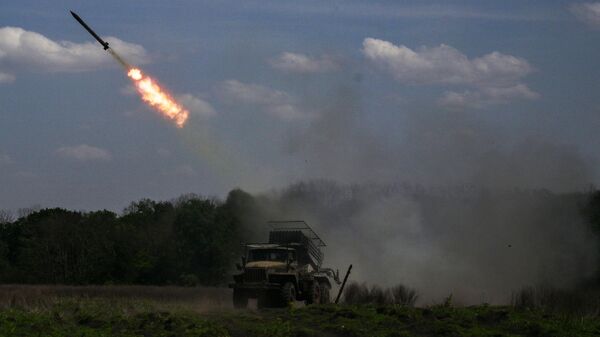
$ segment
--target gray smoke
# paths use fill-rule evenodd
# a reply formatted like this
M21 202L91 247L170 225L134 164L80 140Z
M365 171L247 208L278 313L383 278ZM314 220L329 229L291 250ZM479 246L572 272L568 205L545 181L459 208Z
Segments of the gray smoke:
M327 243L326 264L342 269L354 263L352 279L387 286L402 283L418 289L425 303L438 301L450 294L464 303L506 303L513 292L525 286L541 283L558 287L572 287L593 275L597 261L595 243L581 217L581 204L584 199L584 194L554 194L544 190L500 192L486 189L462 188L427 189L417 185L368 184L356 185L340 185L331 181L317 180L292 185L282 190L269 193L261 198L264 217L272 219L303 219L312 224Z
M445 186L468 185L509 190L516 188L535 189L546 189L557 192L579 191L587 188L592 180L592 168L589 160L583 158L575 147L553 141L551 135L521 136L510 131L503 131L468 112L446 110L418 112L398 112L398 119L403 121L403 126L396 129L376 130L365 127L366 112L362 111L357 89L345 88L338 91L320 111L320 117L307 128L292 134L284 148L287 154L305 159L309 163L307 176L334 180L349 184L367 182L408 182L431 186Z
M328 243L326 263L344 270L352 262L355 266L352 279L388 286L400 282L418 289L424 302L436 301L450 294L466 303L507 303L512 292L524 286L541 283L561 287L572 287L595 273L597 248L581 216L584 193L568 193L585 190L591 180L592 165L575 148L541 137L521 136L498 130L475 115L464 112L443 111L399 114L405 123L394 137L364 126L364 114L355 90L344 87L320 109L320 117L304 130L292 133L283 149L288 155L304 159L308 163L306 176L323 179L297 183L283 189L265 193L261 199L265 217L284 219L304 219L315 226Z

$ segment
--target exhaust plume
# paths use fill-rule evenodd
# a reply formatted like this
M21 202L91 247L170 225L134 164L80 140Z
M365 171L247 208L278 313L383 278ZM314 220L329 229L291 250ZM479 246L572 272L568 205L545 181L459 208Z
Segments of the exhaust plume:
M182 128L185 124L189 116L189 111L180 104L176 102L166 90L160 86L156 80L146 75L138 68L133 67L111 48L108 48L108 51L119 64L122 65L127 72L127 76L132 80L136 89L144 101L154 108L164 116L174 121L178 128Z
M190 113L179 104L163 89L158 85L157 81L144 74L139 68L130 68L127 74L133 81L135 86L143 101L144 101L159 111L164 116L174 121L179 128L183 127L185 125Z
M126 71L132 67L118 54L111 48L107 48L109 49L107 50L116 61L123 66Z

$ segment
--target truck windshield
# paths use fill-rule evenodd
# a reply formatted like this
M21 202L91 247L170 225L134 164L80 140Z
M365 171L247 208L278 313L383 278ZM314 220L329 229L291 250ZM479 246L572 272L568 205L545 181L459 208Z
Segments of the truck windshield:
M249 252L249 261L287 261L288 252L287 250L275 249L254 249Z

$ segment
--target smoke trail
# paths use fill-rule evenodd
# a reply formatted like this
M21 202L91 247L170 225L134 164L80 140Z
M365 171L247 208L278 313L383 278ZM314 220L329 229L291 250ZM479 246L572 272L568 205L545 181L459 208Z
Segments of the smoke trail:
M110 47L107 51L114 57L117 62L123 66L126 71L128 71L131 67L122 57L111 48Z
M174 121L177 127L183 127L187 121L189 115L189 111L175 101L169 93L157 83L159 82L145 74L139 69L133 67L127 62L115 51L110 47L108 51L118 63L122 65L126 72L128 77L133 81L135 86L143 101L147 103L158 111L164 116Z

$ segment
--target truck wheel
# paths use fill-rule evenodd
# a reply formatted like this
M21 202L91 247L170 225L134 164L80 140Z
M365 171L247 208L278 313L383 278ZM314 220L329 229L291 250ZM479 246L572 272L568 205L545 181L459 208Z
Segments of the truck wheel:
M331 299L330 298L330 290L329 286L326 283L322 282L324 283L320 283L321 295L321 304L326 304L330 303Z
M315 304L319 304L321 300L321 289L318 282L315 281L309 286L307 295L305 299L305 303L306 305Z
M286 282L281 288L280 291L280 295L281 305L283 306L287 306L290 302L294 302L296 299L296 290L294 285L290 282Z
M247 307L248 303L248 297L244 293L243 291L238 289L234 289L233 294L233 302L234 308L238 309L242 309Z

